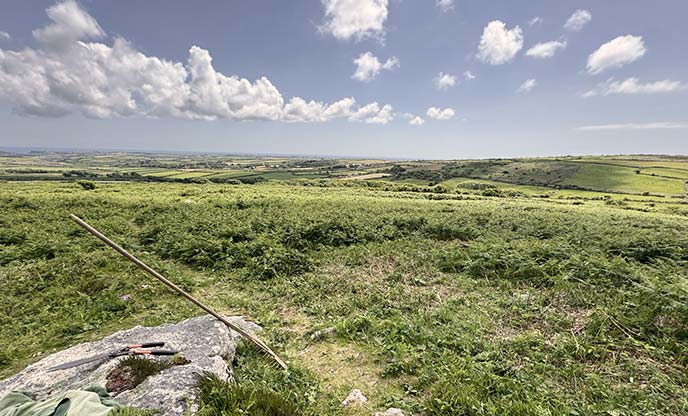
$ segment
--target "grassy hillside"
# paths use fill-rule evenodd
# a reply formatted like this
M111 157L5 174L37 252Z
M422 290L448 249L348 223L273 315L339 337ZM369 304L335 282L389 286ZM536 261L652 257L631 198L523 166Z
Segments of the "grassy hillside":
M563 182L564 184L575 185L584 188L593 188L624 193L630 193L642 191L649 193L667 195L679 195L685 192L685 181L682 179L677 179L665 177L653 176L649 174L638 173L636 168L587 163L582 165L575 175Z
M6 376L52 351L133 325L172 322L199 313L67 220L68 213L78 214L188 290L224 313L241 314L265 326L264 339L290 363L290 373L278 371L243 347L235 364L237 378L244 389L271 390L306 415L366 415L391 406L426 415L683 415L688 412L688 206L679 199L637 195L609 195L588 191L513 186L487 181L454 182L452 187L357 181L320 181L247 185L114 183L98 182L92 191L69 182L6 182L0 188L0 315L0 375ZM354 386L371 399L366 409L345 410L338 404ZM311 340L313 332L335 326L334 336ZM218 404L207 401L201 405L211 415ZM620 182L603 186L628 186Z
M633 195L649 194L670 197L686 197L688 190L688 158L675 156L618 156L439 161L407 161L233 156L213 155L184 155L109 153L94 153L90 154L45 152L26 155L0 154L0 180L57 180L70 181L79 180L196 183L250 183L279 180L324 179L361 180L427 185L442 184L452 186L456 183L481 181L498 185L506 184L526 191L544 187L553 190L570 189Z
M597 158L513 159L440 162L430 163L401 165L395 176L396 180L421 180L427 183L444 183L454 180L476 179L516 185L548 187L556 189L569 188L583 190L632 194L654 194L668 196L685 196L688 191L687 185L688 175L688 160L676 157L659 157L638 159L630 156L625 158L619 157Z

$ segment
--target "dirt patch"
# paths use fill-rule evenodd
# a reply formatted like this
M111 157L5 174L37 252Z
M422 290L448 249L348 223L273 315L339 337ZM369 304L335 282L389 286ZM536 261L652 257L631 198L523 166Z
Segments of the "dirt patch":
M488 334L487 339L491 341L497 341L501 342L510 341L522 333L523 331L516 328L511 327L507 326L498 326L493 333Z
M310 345L297 353L297 355L306 367L318 376L325 390L346 391L356 387L369 397L384 390L388 387L386 382L380 376L382 368L371 355L351 344L324 342Z
M592 311L588 309L575 309L568 312L569 317L572 321L571 331L574 335L578 335L582 333L586 326Z
M312 318L298 310L298 308L290 306L287 306L280 309L279 314L281 321L282 327L300 337L303 336L309 332L313 326Z

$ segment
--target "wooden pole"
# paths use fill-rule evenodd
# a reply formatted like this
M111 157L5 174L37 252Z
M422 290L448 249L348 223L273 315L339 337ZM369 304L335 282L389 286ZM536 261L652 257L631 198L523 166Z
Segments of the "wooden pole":
M270 356L284 369L288 369L286 363L282 360L262 341L254 335L228 320L186 292L175 284L131 254L81 219L73 214L70 214L70 218L83 228L126 258L134 263L149 274L163 283L182 296L238 333L242 336L250 341Z

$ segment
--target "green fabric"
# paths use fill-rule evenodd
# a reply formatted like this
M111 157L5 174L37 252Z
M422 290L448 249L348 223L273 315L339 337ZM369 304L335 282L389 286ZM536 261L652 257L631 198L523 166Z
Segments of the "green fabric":
M105 416L114 408L119 407L116 402L112 400L104 389L100 387L92 387L81 391L71 390L37 403L29 391L12 391L0 401L0 416Z

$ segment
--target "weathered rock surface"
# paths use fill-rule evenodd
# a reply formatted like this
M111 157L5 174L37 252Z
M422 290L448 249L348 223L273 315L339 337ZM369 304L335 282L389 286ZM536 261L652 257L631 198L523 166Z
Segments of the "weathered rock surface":
M405 414L401 409L397 408L389 408L384 412L377 412L373 415L376 416L405 416Z
M29 366L18 374L0 382L0 399L12 390L21 389L32 391L39 400L66 390L80 389L93 385L106 386L106 376L116 365L118 359L91 363L61 371L47 372L53 366L117 350L129 344L160 341L166 343L164 349L176 350L189 360L189 364L174 366L148 378L133 390L123 392L114 397L120 405L148 409L157 409L165 416L181 416L195 400L195 384L198 376L206 371L225 379L231 378L231 370L225 362L233 359L239 335L208 314L175 324L152 327L137 327L115 333L101 340L77 345L49 356ZM261 328L238 317L227 317L230 321L250 331L257 332Z
M365 404L368 400L359 389L353 389L349 394L342 402L342 406L346 407L353 406L361 406Z

